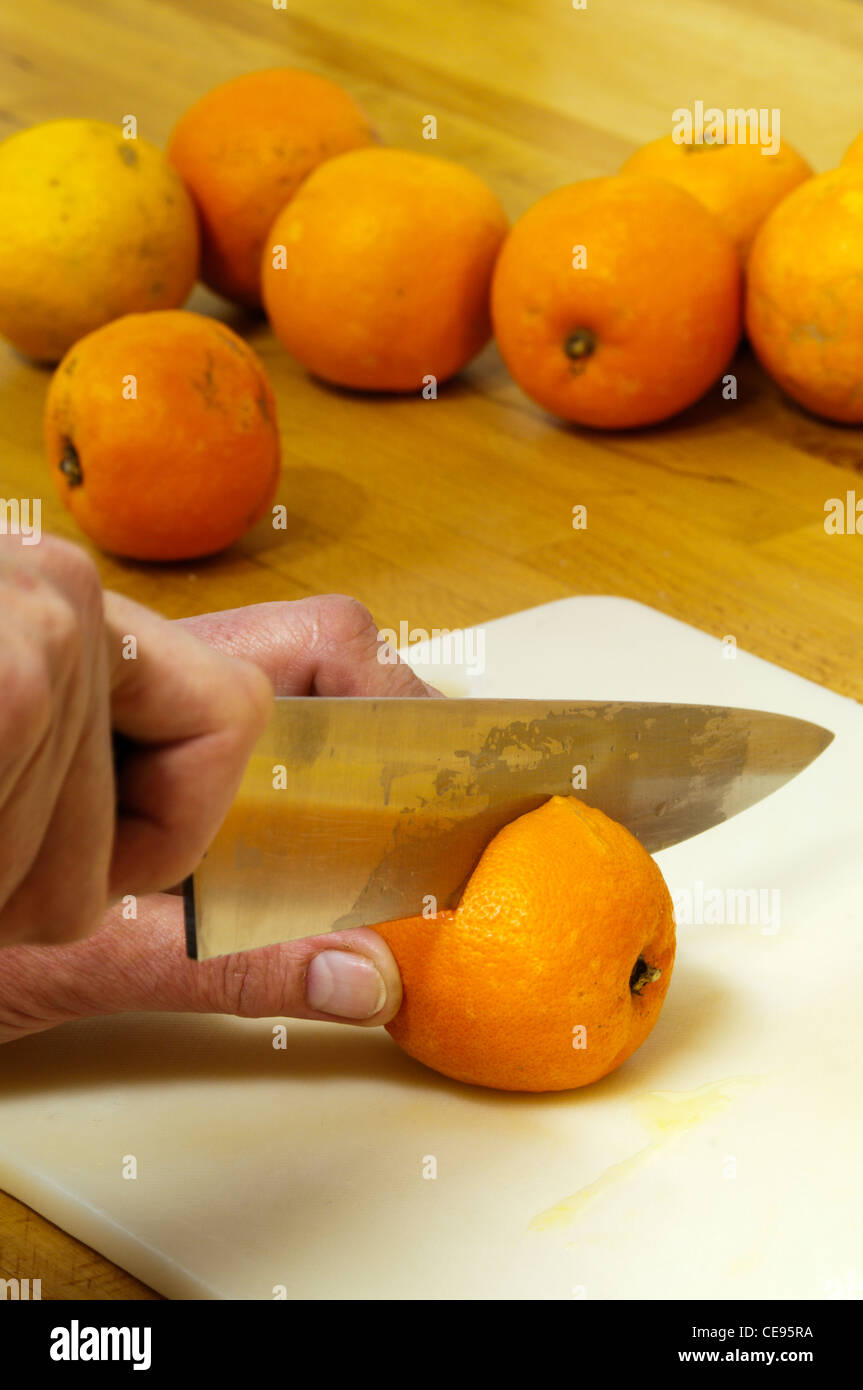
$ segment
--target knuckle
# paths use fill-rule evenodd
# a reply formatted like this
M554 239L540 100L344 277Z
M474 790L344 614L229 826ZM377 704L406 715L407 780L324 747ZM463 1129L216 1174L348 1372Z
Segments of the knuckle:
M82 562L77 557L71 562L77 571L61 580L58 575L54 584L46 589L40 609L41 630L49 652L49 658L68 672L76 668L85 657L88 644L101 619L102 605L102 593L98 572L85 555Z
M83 645L85 632L92 632L101 621L103 609L103 593L99 573L94 563L86 553L78 547L66 542L58 542L64 549L52 562L47 576L51 581L45 593L45 622L55 639L65 652L78 655Z
M92 558L79 546L55 536L46 536L43 541L43 570L47 577L59 584L77 600L88 602L101 601L101 583L98 570Z
M215 997L213 1001L219 1012L226 1012L239 1017L259 1017L259 1005L261 997L261 973L257 961L251 960L248 952L238 952L227 956L220 963L221 968L216 975L214 983Z
M54 700L52 684L43 653L28 644L20 643L6 653L6 659L2 661L2 679L3 697L0 703L0 737L4 750L29 746L35 739L41 739L51 722Z
M53 589L47 592L41 605L40 625L49 665L52 669L59 668L67 672L76 667L83 657L85 644L83 630L78 611L65 595Z
M51 693L50 672L42 646L31 639L26 641L21 634L15 634L15 642L5 643L2 663L3 673L3 686L1 707L6 713L14 707L16 715L26 712L31 702L39 706Z
M103 604L103 590L100 574L93 560L82 551L76 549L75 554L73 573L76 594L81 605L89 612L102 612Z
M321 613L320 631L325 643L336 643L341 644L374 639L378 633L377 625L370 611L361 601L346 595L337 594L324 596L320 599Z

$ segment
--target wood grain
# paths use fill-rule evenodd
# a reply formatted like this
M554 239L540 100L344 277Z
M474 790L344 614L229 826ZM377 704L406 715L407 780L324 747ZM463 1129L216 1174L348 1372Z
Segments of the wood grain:
M0 1193L0 1279L30 1280L29 1289L33 1297L35 1279L39 1281L39 1293L43 1301L153 1299L162 1297L121 1269L5 1193Z
M105 583L172 616L318 592L352 592L387 626L449 627L479 622L577 592L631 596L847 695L863 695L862 538L824 534L824 504L852 489L863 496L863 431L820 423L785 402L743 348L736 363L739 399L724 402L718 389L669 426L603 436L558 426L519 394L492 346L435 401L366 398L314 384L279 348L266 328L198 289L189 305L231 321L261 353L278 395L285 464L279 495L291 518L286 533L262 524L228 555L188 565L144 566L95 555ZM859 128L863 7L840 0L590 0L581 12L563 0L378 0L359 6L352 0L288 0L281 10L267 0L43 0L38 7L5 7L0 24L0 137L35 122L71 114L114 121L135 113L141 135L162 144L179 113L202 91L245 70L286 63L307 66L346 85L367 108L387 142L420 149L422 116L437 116L436 153L465 162L494 185L512 218L556 184L614 171L635 146L669 129L672 111L699 98L712 105L780 108L783 134L820 169L835 165ZM146 1298L150 1291L10 1198L0 1197L0 1274L43 1277L47 1297ZM41 411L49 374L0 346L0 489L4 496L42 497L45 528L82 540L53 495L41 450ZM587 530L572 530L572 507L588 506ZM419 248L418 273L430 273L433 248Z

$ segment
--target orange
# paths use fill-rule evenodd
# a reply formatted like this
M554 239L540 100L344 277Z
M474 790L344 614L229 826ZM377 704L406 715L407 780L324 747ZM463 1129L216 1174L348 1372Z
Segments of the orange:
M162 152L141 138L125 139L119 128L97 121L73 119L48 122L9 136L0 146L0 185L3 201L0 223L0 333L22 352L39 360L56 362L77 338L128 312L173 308L184 302L197 277L199 244L195 211L184 186Z
M168 311L121 318L80 340L62 361L51 380L46 404L45 433L48 463L61 497L83 531L103 550L144 561L189 559L219 551L240 537L266 510L275 490L279 467L279 443L273 394L260 360L249 346L223 324L193 313Z
M863 424L863 168L850 164L815 177L798 188L773 211L756 238L749 262L747 280L746 322L749 339L763 366L789 395L810 411L839 422Z
M512 1091L552 1091L587 1085L615 1069L639 1047L656 1023L669 984L676 946L672 902L658 867L637 840L622 826L572 797L556 797L505 827L487 847L455 910L439 912L436 919L412 918L384 923L375 928L388 942L400 967L405 1000L387 1030L405 1051L428 1066L459 1081Z
M860 132L855 138L845 153L842 160L842 165L863 163L863 132Z
M319 167L277 219L270 232L263 262L263 297L272 326L285 347L313 374L342 386L381 391L417 391L433 376L438 384L455 374L484 346L490 335L488 300L491 272L508 224L497 198L476 175L455 163L430 155L391 149L370 149L341 156Z
M787 142L781 142L775 154L763 153L761 145L747 142L725 143L676 143L670 134L644 145L625 162L620 172L666 179L689 192L717 217L734 242L744 265L756 231L773 207L794 188L813 174L811 167Z
M641 426L668 418L698 399L716 379L734 352L741 329L741 268L732 242L717 220L691 195L669 183L632 176L588 180L558 189L532 206L514 226L500 254L492 285L492 314L499 350L516 383L551 414L583 425L611 429Z
M207 92L180 118L169 140L168 155L191 191L200 214L203 233L202 279L217 292L248 307L260 306L260 263L265 237L273 220L315 166L337 154L372 143L376 137L366 116L348 92L315 73L289 68L277 68L248 73Z

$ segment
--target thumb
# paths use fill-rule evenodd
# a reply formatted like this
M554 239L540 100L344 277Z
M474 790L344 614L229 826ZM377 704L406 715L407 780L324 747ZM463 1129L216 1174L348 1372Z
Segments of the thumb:
M64 1022L96 1015L146 1011L222 1013L248 1018L278 1016L375 1026L389 1022L401 1006L402 992L397 965L387 944L370 928L323 935L195 963L186 956L181 902L168 894L139 899L139 919L123 920L119 906L109 913L97 934L67 946L14 946L3 949L0 977L0 1043Z

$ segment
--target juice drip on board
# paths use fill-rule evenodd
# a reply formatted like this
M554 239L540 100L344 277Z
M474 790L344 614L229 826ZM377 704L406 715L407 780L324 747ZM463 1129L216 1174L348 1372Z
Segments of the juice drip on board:
M530 1231L542 1231L568 1224L602 1193L617 1185L646 1161L652 1154L678 1136L725 1109L740 1091L759 1084L759 1077L733 1077L717 1083L710 1083L691 1091L657 1091L645 1093L632 1101L632 1109L651 1140L630 1157L609 1167L596 1180L534 1217L529 1226Z

